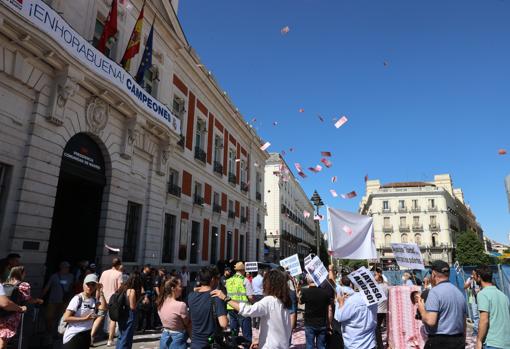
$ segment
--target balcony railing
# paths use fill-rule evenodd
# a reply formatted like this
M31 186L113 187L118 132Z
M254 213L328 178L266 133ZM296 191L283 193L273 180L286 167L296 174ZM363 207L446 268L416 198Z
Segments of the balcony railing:
M439 231L440 229L440 228L439 224L429 224L429 230L432 231Z
M213 212L217 213L221 213L222 208L221 205L214 203L213 206Z
M206 156L207 156L205 151L199 147L195 147L195 159L196 159L200 161L205 163L206 161Z
M423 232L423 225L419 224L413 224L412 229L413 231L418 232Z
M422 209L418 206L414 207L412 207L411 210L413 212L420 212L421 210Z
M407 207L399 207L398 210L399 213L407 213L408 211Z
M235 218L235 212L230 210L228 212L228 218L232 218L231 219Z
M436 212L438 211L438 207L436 206L428 206L428 211L431 212Z
M404 232L409 232L410 230L409 225L405 224L407 225L401 225L403 224L399 225L399 231Z
M178 142L177 141L177 145L181 147L183 149L184 149L185 143L185 137L184 135L180 135L180 138Z
M257 201L261 201L262 196L260 192L256 192L256 199Z
M391 209L389 208L383 208L382 211L384 213L391 213Z
M199 195L195 194L194 197L194 204L199 205L203 205L204 203L204 198Z
M181 195L181 188L178 186L172 183L169 183L168 186L167 192L172 195L177 196L175 197L180 197Z
M223 168L222 164L216 161L214 161L213 167L213 171L218 174L222 175L223 173Z
M236 183L236 179L237 181L236 175L233 173L229 173L228 175L228 179L229 183L233 184L235 185Z
M240 217L240 222L243 224L247 223L248 220L247 217L243 216Z
M248 184L245 182L241 182L241 191L246 192L248 192L249 188Z
M391 226L383 226L383 232L389 232L389 233L393 232L393 227Z

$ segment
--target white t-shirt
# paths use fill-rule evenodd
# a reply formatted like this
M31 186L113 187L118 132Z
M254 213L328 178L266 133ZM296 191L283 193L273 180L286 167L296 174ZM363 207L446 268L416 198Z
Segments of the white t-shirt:
M273 296L267 296L258 302L252 305L245 303L240 303L240 308L239 315L246 317L260 317L260 323L259 346L260 349L289 349L289 339L291 335L291 327L289 310L285 308L282 302Z
M182 272L180 273L181 279L181 286L183 287L187 287L188 285L189 280L190 276L189 277L189 272Z
M95 298L85 298L82 293L74 296L69 303L66 309L74 312L74 316L79 317L83 317L95 312L96 304ZM92 319L85 321L73 322L69 322L63 337L63 342L64 344L68 342L78 333L85 331L91 330L93 325L94 319ZM79 297L83 298L82 299L81 305L78 310L79 301Z
M5 296L5 292L3 287L1 283L0 285L0 296Z

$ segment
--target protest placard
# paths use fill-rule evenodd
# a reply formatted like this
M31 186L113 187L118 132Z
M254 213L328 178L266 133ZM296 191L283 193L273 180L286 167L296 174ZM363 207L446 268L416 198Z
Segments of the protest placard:
M258 262L246 262L245 265L245 271L248 272L258 272Z
M406 267L412 269L417 269L421 270L425 269L420 249L416 244L406 243L392 243L391 246L393 251L394 257L397 263L401 267Z
M349 279L360 289L360 293L364 296L365 301L368 306L379 303L387 299L386 295L376 282L371 272L367 268L363 266L348 275Z
M295 276L302 274L302 271L298 256L299 255L295 254L291 256L284 259L280 261L280 265L289 271L290 275Z
M310 254L304 258L304 266L306 267L307 264L311 261L313 257L312 254Z
M328 271L318 256L315 256L309 263L305 265L305 269L311 276L316 286L318 287L326 280L328 275Z

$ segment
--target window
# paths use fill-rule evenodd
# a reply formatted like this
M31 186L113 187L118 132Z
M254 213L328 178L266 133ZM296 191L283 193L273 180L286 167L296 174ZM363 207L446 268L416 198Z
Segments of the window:
M260 247L260 240L258 237L256 240L256 251L255 260L261 260L260 255L259 257Z
M248 182L247 181L247 175L246 164L245 160L241 160L240 167L240 181L244 183Z
M412 208L414 209L418 209L418 200L414 199L413 201L412 199Z
M226 240L227 246L226 255L226 259L229 260L232 258L232 245L233 247L232 240L232 231L227 231L227 242Z
M221 137L217 135L216 134L214 145L215 145L214 150L214 161L219 164L221 165L223 162L223 153L222 155L223 147L223 141Z
M229 200L228 203L228 208L229 212L234 212L234 204L232 200Z
M181 188L179 186L179 172L173 169L169 169L168 186L168 193L169 193L176 196L180 196L181 192Z
M205 142L205 140L206 126L205 121L198 117L197 121L195 135L195 147L203 150Z
M176 216L169 214L165 214L164 237L163 241L162 262L165 263L172 263L174 256L173 251L174 253L174 244L176 229Z
M403 200L399 200L399 208L401 209L405 209L405 201Z
M429 199L429 207L431 208L435 208L435 199Z
M390 217L384 217L384 223L383 227L388 228L390 227Z
M213 194L213 205L218 205L219 207L220 203L220 198L219 193L215 192Z
M245 237L244 235L240 235L239 238L239 259L244 261L245 259Z
M415 234L415 242L419 247L421 244L421 235L419 234Z
M383 201L383 210L389 210L389 202L387 201Z
M155 66L153 66L143 72L145 73L144 74L142 82L142 88L143 88L151 95L155 97L157 97L157 82L159 81L158 76L158 72Z
M430 216L430 225L434 227L437 225L436 218L436 216Z
M231 149L229 149L229 157L228 170L229 174L235 174L235 163L236 155L235 150Z
M218 228L213 226L212 229L211 248L210 260L210 264L216 264L217 262L218 239Z
M141 216L142 205L131 202L128 202L127 208L125 228L123 250L123 260L127 262L135 262L136 258L139 235Z
M107 19L105 17L98 13L95 24L93 40L92 43L95 48L98 44L101 37L103 33L104 27L104 23ZM105 54L108 57L113 59L113 48L116 42L116 40L112 39L110 41L106 43L106 47Z
M257 193L261 193L261 190L260 190L262 179L261 181L261 176L259 172L256 172L256 191Z
M198 182L195 182L194 189L194 202L195 204L202 205L203 203L202 188L202 184Z
M408 243L408 235L406 234L402 234L401 239L402 243Z
M172 106L173 112L173 114L182 120L185 112L185 100L182 98L176 95L174 95Z
M419 220L419 216L413 216L413 226L418 227L420 225Z
M195 221L192 221L191 243L190 256L190 263L195 265L198 261L198 256L200 241L200 223Z
M432 246L435 247L437 246L438 240L438 236L435 232L433 235L432 233Z
M188 236L188 220L184 219L181 219L180 231L179 246L179 251L178 258L181 260L185 261L187 258Z
M391 243L391 236L390 234L386 234L385 237L385 245L389 246Z
M400 225L401 227L405 227L407 225L406 218L405 216L401 216L400 219Z

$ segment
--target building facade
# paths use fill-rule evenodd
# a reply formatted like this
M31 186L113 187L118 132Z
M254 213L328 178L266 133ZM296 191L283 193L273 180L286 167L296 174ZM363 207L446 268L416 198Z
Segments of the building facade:
M143 0L119 1L117 39L109 42L104 55L92 46L98 42L110 9L111 0L44 1L40 0L1 0L0 8L0 254L19 252L35 289L40 288L44 278L63 260L73 263L83 259L106 265L110 264L111 252L118 248L126 267L147 263L165 266L169 269L187 265L193 270L221 259L233 258L259 260L263 259L264 225L264 165L269 154L260 150L261 141L200 61L186 40L176 14L176 1L146 1L140 52L132 59L130 69L126 70L119 65ZM153 18L154 22L153 66L146 71L139 85L134 80Z
M393 257L390 243L415 243L420 246L425 263L427 264L436 259L440 259L453 263L455 259L455 250L457 238L461 232L470 231L475 232L482 242L483 232L470 208L465 204L462 189L454 189L450 175L435 175L433 182L400 182L381 185L379 180L367 180L366 185L366 193L360 204L360 214L370 214L373 218L375 241L379 256L385 263L392 263Z
M290 171L283 157L277 153L271 153L265 165L265 201L267 209L267 216L265 222L266 238L267 260L278 262L281 257L287 257L296 253L303 257L316 250L316 225L314 219L314 208L298 182Z

